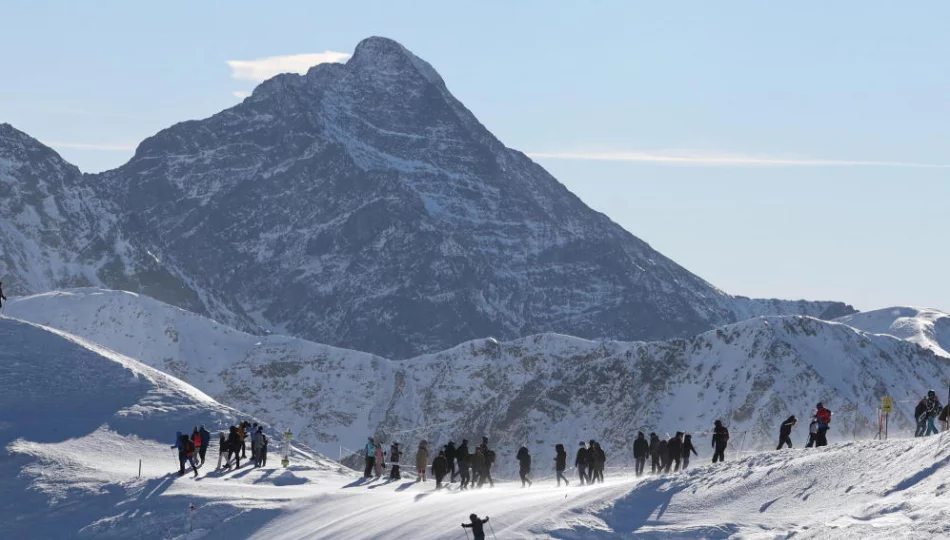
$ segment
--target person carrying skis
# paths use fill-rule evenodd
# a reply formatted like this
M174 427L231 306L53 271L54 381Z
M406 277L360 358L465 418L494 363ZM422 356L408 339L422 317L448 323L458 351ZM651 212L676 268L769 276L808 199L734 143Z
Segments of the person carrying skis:
M368 478L372 477L376 458L376 446L373 437L368 437L367 442L364 448L364 455L365 465L363 478Z
M679 470L681 462L683 449L682 439L683 433L681 432L676 432L675 436L668 442L667 449L669 456L669 460L665 468L665 472L670 472L672 466L674 472Z
M585 485L589 479L587 472L590 458L588 449L585 442L581 441L575 457L575 468L577 469L580 485Z
M683 459L682 470L686 470L689 465L691 454L698 456L698 454L692 442L690 434L686 434L684 439L683 446Z
M390 451L390 463L391 467L390 476L390 480L401 480L400 469L400 460L402 457L398 442L393 442Z
M789 449L793 447L790 437L791 430L797 423L797 419L793 414L781 424L780 429L779 443L776 450L782 449L786 444Z
M179 432L179 437L177 443L171 447L173 448L177 448L180 465L179 477L185 475L185 462L189 463L196 477L198 476L197 467L194 460L195 449L194 445L188 436Z
M633 444L633 454L635 461L635 473L637 477L642 476L645 465L646 459L649 453L649 444L646 439L644 433L640 430Z
M531 457L527 448L523 446L517 451L516 458L519 462L519 475L522 482L522 488L533 485L528 476L531 470Z
M211 434L205 428L203 424L199 428L199 433L201 437L201 445L199 445L199 452L200 464L204 465L206 453L211 441Z
M649 444L649 453L651 457L651 474L657 474L661 468L660 465L660 460L659 445L661 441L655 432L651 432Z
M421 440L418 446L416 456L416 470L418 474L417 482L426 482L426 472L428 464L428 457L429 455L428 444L426 440Z
M242 444L237 426L230 426L230 430L227 442L228 451L226 468L224 469L229 470L231 467L231 459L233 454L235 459L236 469L240 469L240 464Z
M454 442L450 441L445 447L445 456L447 461L449 472L449 483L453 483L457 474L456 462L457 458L456 452L457 452Z
M557 485L559 488L562 480L565 482L565 486L569 486L569 483L564 474L566 467L567 454L562 443L555 445L556 455L554 459L555 463L556 476L557 480Z
M823 406L823 403L819 402L816 407L816 412L814 417L817 421L816 446L819 447L827 446L827 437L826 435L830 425L832 415L831 411Z
M712 461L714 463L725 461L724 453L727 447L729 436L728 429L722 424L721 420L715 420L712 438L712 446L714 449L714 453Z
M931 389L928 392L926 403L926 410L927 428L924 436L928 436L934 434L940 433L935 424L936 418L940 414L943 407L936 395L935 391Z
M463 523L461 526L464 528L471 528L473 533L474 540L485 540L485 535L483 525L489 521L489 517L487 516L483 519L479 519L476 514L471 514L470 517L471 522L467 524Z
M224 457L228 450L227 443L227 437L223 431L219 433L219 460L217 465L216 470L220 470L222 466L222 462Z
M447 459L444 450L440 450L439 453L433 461L432 466L433 471L436 481L436 490L442 489L442 482L448 471Z
M915 408L914 416L916 423L915 437L922 437L926 431L927 427L927 418L926 414L927 406L927 398L925 397L920 400Z

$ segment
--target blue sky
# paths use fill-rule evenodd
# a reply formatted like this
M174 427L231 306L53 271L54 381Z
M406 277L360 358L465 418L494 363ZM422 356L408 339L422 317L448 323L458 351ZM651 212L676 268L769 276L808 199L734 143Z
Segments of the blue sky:
M939 1L906 3L865 1L743 2L530 1L296 2L19 2L0 0L0 118L53 146L84 171L104 170L125 162L138 141L175 122L207 116L234 104L257 84L227 62L330 52L349 53L364 36L381 35L397 39L439 70L451 90L507 145L539 156L538 161L587 202L692 271L730 292L745 295L844 300L864 310L902 303L950 309L947 269L950 265L950 126L950 2Z

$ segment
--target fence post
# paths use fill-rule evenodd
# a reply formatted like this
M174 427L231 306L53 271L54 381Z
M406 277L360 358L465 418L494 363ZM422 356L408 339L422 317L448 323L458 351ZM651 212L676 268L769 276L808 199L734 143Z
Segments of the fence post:
M141 458L140 460L139 458L138 471L138 477L141 478L142 462Z

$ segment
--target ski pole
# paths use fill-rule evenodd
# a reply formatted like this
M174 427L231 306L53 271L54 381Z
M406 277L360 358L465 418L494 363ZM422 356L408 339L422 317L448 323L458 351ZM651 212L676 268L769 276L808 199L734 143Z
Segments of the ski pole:
M468 540L468 535L467 530L463 525L463 531L467 540Z
M497 540L497 536L495 534L493 530L493 528L489 520L489 523L490 529L492 533L492 537L496 540Z

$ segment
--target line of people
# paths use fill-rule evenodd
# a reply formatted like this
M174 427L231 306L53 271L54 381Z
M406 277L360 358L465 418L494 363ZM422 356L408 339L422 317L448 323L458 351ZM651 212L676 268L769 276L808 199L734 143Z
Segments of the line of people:
M246 459L247 439L250 438L252 455L251 460L255 467L266 467L269 442L262 425L242 420L237 426L231 425L227 435L223 432L219 432L219 457L216 470L221 470L224 462L223 470L230 470L233 464L237 469L241 467L240 459ZM190 465L195 476L198 476L198 469L205 464L207 450L211 441L211 433L202 426L194 428L190 436L181 432L177 432L175 442L172 448L177 449L180 464L179 477L185 474L186 464Z

